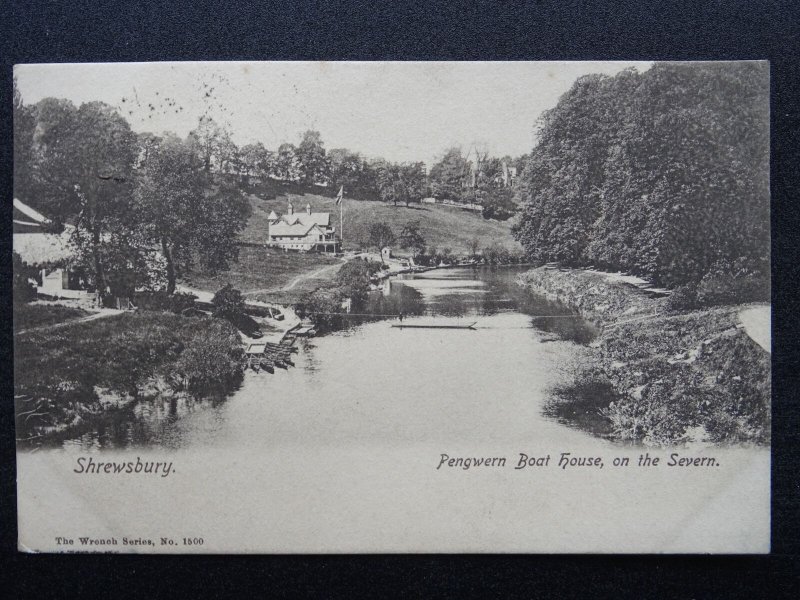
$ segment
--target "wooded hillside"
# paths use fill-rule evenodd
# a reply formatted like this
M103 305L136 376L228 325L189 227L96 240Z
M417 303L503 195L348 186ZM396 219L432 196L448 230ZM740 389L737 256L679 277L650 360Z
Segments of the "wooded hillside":
M654 283L671 286L700 284L712 287L719 279L740 282L748 299L769 294L769 72L766 63L658 63L642 74L630 69L613 76L589 75L578 79L555 107L541 116L536 144L523 171L520 193L525 208L514 234L534 261L558 261L567 266L593 265L606 270L625 270L651 279Z

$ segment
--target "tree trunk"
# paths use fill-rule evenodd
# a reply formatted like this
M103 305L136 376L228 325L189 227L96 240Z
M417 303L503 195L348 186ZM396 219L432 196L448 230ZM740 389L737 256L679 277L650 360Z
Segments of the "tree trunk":
M95 282L96 288L104 302L108 295L107 284L104 272L102 261L100 254L100 242L101 240L99 228L93 227L92 234L92 254L95 271Z
M175 292L176 286L176 273L172 251L166 239L161 239L162 251L166 261L167 279L168 280L167 287L167 293L171 295Z

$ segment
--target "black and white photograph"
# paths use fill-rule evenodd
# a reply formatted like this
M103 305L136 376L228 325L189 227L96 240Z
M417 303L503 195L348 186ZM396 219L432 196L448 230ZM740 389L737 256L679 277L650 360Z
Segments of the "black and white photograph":
M24 63L13 68L13 329L19 549L24 552L172 553L768 553L770 549L771 341L770 267L770 65L767 61L661 62L319 62Z

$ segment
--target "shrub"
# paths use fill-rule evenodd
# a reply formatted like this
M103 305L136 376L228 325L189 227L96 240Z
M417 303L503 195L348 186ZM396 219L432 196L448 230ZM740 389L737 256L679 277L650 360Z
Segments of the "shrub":
M673 312L678 312L696 309L699 305L697 298L697 285L693 283L689 283L678 287L674 290L667 299L665 305L666 310Z
M13 252L12 256L13 274L13 280L12 289L14 302L26 303L32 301L36 296L36 291L35 287L29 280L35 278L37 274L36 269L24 262L18 253Z
M700 304L706 306L725 304L733 304L757 301L768 301L770 292L769 280L756 270L750 268L741 260L733 262L726 260L721 260L714 263L698 284L697 291L697 299Z
M244 313L244 300L240 291L236 289L229 283L217 291L212 299L212 303L215 307L213 316L224 318L233 319Z
M172 312L180 315L185 310L194 306L194 302L197 298L195 295L187 293L177 292L173 294L168 294L164 291L158 291L154 292L137 292L135 296L135 303L138 308L144 310L158 310Z

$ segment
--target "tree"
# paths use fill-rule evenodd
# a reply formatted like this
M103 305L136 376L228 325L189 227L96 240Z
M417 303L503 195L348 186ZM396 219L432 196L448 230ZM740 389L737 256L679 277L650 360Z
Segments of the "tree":
M467 182L470 172L470 163L463 157L461 149L456 146L446 151L442 158L431 167L429 177L432 195L440 199L449 199L456 200L461 198L462 189Z
M37 175L41 208L57 223L72 221L75 226L74 241L80 254L91 266L97 289L105 296L110 290L106 276L107 259L120 258L116 253L103 253L103 246L107 239L122 232L130 220L133 168L138 154L135 134L114 108L99 102L86 103L77 108L68 101L47 99L37 105L38 120L36 142L39 157Z
M240 157L243 174L247 177L254 177L265 178L269 176L274 169L275 156L271 151L267 150L261 142L253 144L247 144L240 149Z
M379 252L385 247L390 246L395 243L395 236L390 226L385 223L381 222L379 223L373 223L368 230L368 242L369 246L377 248ZM384 258L381 256L382 262Z
M369 289L370 279L373 274L379 270L380 265L376 262L355 259L345 263L338 271L336 277L336 281L342 296L342 297L351 299L354 304L359 305L366 299Z
M385 202L391 202L396 205L398 201L398 170L397 166L382 159L376 159L373 163L377 188L381 199Z
M198 127L189 133L187 141L194 152L200 159L202 163L204 172L209 176L214 166L220 167L220 153L223 142L223 131L217 123L211 117L205 116L201 116L198 123Z
M478 250L480 246L480 242L477 237L473 237L469 242L470 256L471 258L475 258L477 256Z
M518 190L524 205L515 233L530 258L539 261L555 260L570 265L592 264L607 269L621 269L650 278L654 283L671 286L700 282L707 274L727 271L714 265L737 264L736 273L767 281L769 274L769 206L768 75L764 66L755 63L685 64L657 64L642 74L627 69L613 77L594 75L582 77L539 122L536 144L526 162Z
M298 164L299 175L303 182L310 185L313 184L326 182L328 175L328 163L326 158L326 154L320 133L317 131L309 130L304 133L301 141L297 148L296 153Z
M216 292L212 299L212 303L214 306L213 316L228 319L235 319L244 313L244 300L241 292L228 283L222 288Z
M421 227L421 224L419 220L407 222L403 228L399 236L400 244L403 249L411 249L414 256L415 256L423 251L425 247L425 241L420 231Z
M14 154L13 158L14 170L13 184L14 188L14 196L29 202L38 195L35 188L35 170L37 165L34 141L34 137L36 129L36 117L34 108L23 104L22 97L17 86L17 80L15 76L13 82L13 145Z
M333 189L338 189L341 185L350 192L355 191L368 192L373 184L368 164L359 153L342 148L330 150L327 155L329 166L329 180Z
M408 208L411 203L420 203L426 192L426 177L425 166L423 162L415 162L399 165L398 170L399 196Z
M286 181L295 181L298 177L298 163L296 153L297 150L293 144L289 143L284 143L279 146L274 165L274 171L277 178Z

